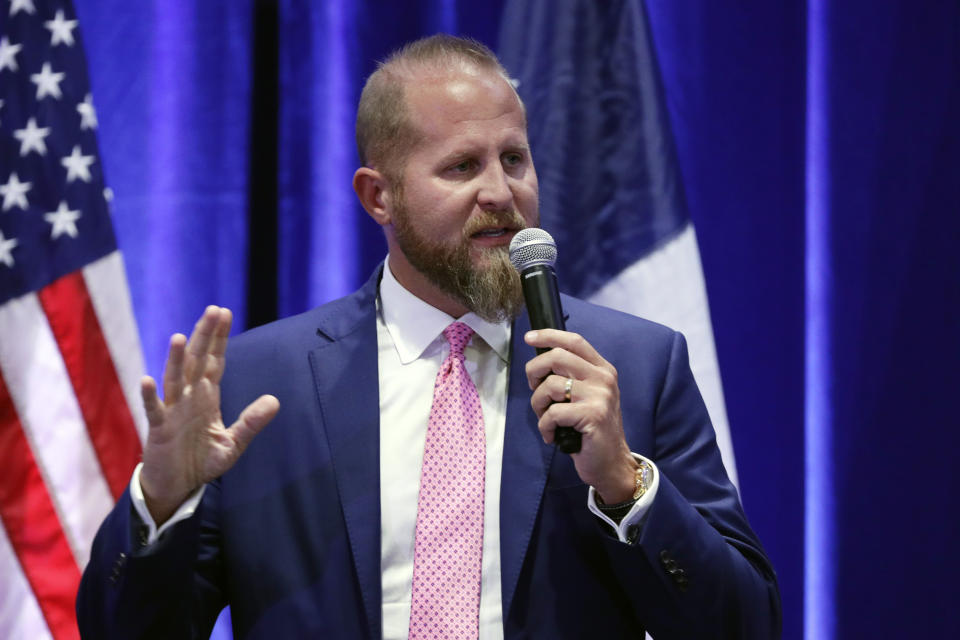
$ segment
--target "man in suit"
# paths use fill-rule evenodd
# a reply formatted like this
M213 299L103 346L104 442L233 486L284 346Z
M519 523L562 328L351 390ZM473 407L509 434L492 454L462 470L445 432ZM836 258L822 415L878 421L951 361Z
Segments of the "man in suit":
M143 459L126 493L99 531L78 597L78 618L85 638L206 637L220 608L230 603L237 638L542 638L641 637L646 629L660 640L668 638L770 638L779 635L780 605L773 570L748 524L721 462L709 420L692 377L683 338L670 329L564 297L568 331L529 331L517 277L505 249L518 229L538 224L537 179L527 141L524 107L492 53L475 42L437 35L395 53L367 82L358 111L357 136L362 165L353 185L364 208L385 230L389 257L358 292L317 309L249 332L227 344L230 311L210 306L189 338L173 336L160 401L153 379L144 379L143 392L150 428ZM570 426L582 434L582 449L569 457L551 446L557 426Z

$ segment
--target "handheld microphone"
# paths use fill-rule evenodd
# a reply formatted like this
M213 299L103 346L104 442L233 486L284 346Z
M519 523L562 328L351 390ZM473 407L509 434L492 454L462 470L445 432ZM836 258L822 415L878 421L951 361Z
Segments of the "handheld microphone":
M518 232L511 241L509 249L510 260L519 273L524 297L532 329L541 329L548 328L565 330L565 326L556 276L553 266L557 256L556 244L550 234L539 228L527 228ZM581 451L582 435L570 426L557 426L554 435L554 442L562 452L570 454ZM550 349L537 348L538 355Z

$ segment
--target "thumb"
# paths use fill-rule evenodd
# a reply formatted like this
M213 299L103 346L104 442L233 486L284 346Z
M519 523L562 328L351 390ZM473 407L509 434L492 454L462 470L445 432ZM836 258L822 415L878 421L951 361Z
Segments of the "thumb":
M240 456L252 440L276 415L280 407L279 400L273 395L262 395L246 407L227 432L232 436L236 450L235 455Z

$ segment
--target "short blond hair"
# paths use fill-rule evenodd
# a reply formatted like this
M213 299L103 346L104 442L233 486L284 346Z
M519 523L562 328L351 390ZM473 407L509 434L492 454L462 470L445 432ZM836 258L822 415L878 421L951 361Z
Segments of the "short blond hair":
M491 50L476 40L443 34L438 34L409 43L393 53L377 67L364 86L359 102L356 123L356 141L361 164L382 171L390 180L400 180L407 154L415 146L418 133L410 123L405 96L406 84L425 74L448 74L466 70L486 70L499 74L512 86L509 75Z

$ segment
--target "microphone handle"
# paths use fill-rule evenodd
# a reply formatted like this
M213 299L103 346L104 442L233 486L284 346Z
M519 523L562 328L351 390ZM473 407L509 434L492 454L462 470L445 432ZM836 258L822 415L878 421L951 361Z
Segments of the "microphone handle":
M548 328L565 330L565 326L556 275L553 269L546 265L538 265L525 270L521 276L524 297L532 329L541 329ZM580 452L582 444L582 434L570 426L557 426L554 435L554 444L563 452L568 454ZM541 354L550 350L545 348L536 348L537 353Z

